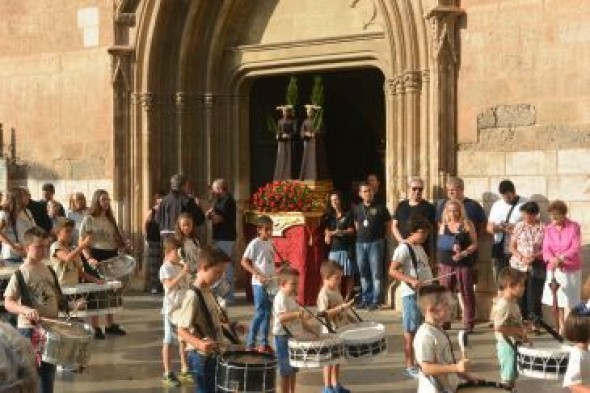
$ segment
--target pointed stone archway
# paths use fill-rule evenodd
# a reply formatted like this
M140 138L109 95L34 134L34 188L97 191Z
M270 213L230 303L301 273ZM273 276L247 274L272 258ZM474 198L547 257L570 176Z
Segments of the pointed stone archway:
M435 197L439 186L449 174L455 174L455 85L458 57L455 34L460 11L453 0L325 0L320 10L313 0L227 0L214 2L145 0L119 0L116 12L116 44L111 51L114 67L116 155L115 198L123 207L119 217L128 229L141 233L142 216L154 190L163 187L172 173L182 172L194 179L197 193L204 193L211 178L220 176L230 179L237 199L245 202L249 196L249 172L248 92L254 78L269 75L370 67L379 69L385 77L383 91L386 110L386 187L390 208L404 193L407 176L418 175L425 179L429 197Z

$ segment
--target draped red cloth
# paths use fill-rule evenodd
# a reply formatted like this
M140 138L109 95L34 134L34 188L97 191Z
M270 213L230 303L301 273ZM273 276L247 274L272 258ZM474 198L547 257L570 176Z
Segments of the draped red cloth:
M326 246L323 240L323 228L318 220L314 220L303 225L298 225L287 228L283 233L283 236L273 236L272 240L278 252L282 258L289 261L292 267L299 271L300 275L298 293L298 301L305 305L316 305L317 296L322 284L322 280L320 274L320 266L325 257L327 251ZM249 274L244 271L246 295L248 300L252 302L252 293ZM246 239L249 241L256 236L256 227L250 224L246 224L245 233ZM280 264L280 258L275 254L275 262L277 266Z

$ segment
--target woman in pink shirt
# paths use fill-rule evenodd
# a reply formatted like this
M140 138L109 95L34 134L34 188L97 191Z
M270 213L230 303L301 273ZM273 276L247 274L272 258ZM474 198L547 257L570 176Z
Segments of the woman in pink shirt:
M582 279L581 274L581 258L580 254L581 240L580 228L579 224L567 218L567 206L562 200L556 200L549 204L548 211L552 222L545 228L543 244L543 258L547 265L548 274L545 283L542 302L548 306L553 306L553 296L549 284L554 276L560 286L557 295L559 311L559 330L562 334L566 315L572 307L576 306L580 301Z

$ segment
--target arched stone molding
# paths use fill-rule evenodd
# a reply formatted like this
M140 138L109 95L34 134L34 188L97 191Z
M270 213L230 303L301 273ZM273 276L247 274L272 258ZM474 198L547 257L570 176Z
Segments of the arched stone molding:
M447 0L332 0L345 5L359 20L358 30L351 33L292 40L242 43L241 39L252 26L263 26L258 36L264 36L265 23L252 24L251 18L262 15L271 24L277 4L283 6L291 0L230 0L210 2L178 1L173 6L162 0L138 0L135 22L135 61L132 85L136 104L130 106L130 164L133 187L133 220L138 228L141 224L140 218L154 189L163 186L171 173L183 171L196 180L197 192L202 193L213 176L225 176L233 181L236 198L245 200L250 193L248 182L249 167L248 94L252 80L260 76L345 68L372 67L380 69L385 77L384 91L386 106L386 184L390 207L404 193L407 176L419 175L425 179L430 196L449 173L454 173L454 123L448 119L454 116L454 74L445 60L453 39L440 26L456 29L457 8Z

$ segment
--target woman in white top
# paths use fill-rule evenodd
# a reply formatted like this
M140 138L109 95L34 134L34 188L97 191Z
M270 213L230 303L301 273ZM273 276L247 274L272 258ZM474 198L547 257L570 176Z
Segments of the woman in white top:
M91 275L100 278L97 268L101 261L118 256L119 249L125 248L125 243L115 220L110 204L110 198L107 191L100 189L94 192L91 206L86 217L83 220L80 229L80 240L90 235L92 240L89 248L84 249L83 253L84 259L84 270ZM127 333L114 323L113 315L109 314L106 318L107 325L105 328L105 333L113 335L124 335ZM100 339L106 338L98 326L95 331L95 338ZM93 319L93 327L98 325Z
M24 233L30 228L36 225L31 213L23 206L23 200L22 189L18 188L13 188L7 192L2 203L3 210L0 213L0 240L2 243L2 257L5 262L12 263L20 263L23 261L24 249L21 243L23 241Z

